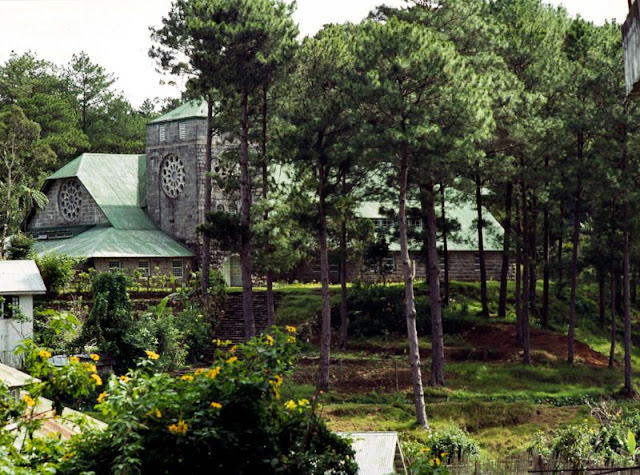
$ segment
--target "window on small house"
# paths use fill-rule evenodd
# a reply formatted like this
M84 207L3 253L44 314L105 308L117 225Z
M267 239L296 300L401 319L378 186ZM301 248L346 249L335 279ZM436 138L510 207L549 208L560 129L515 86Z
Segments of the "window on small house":
M182 278L184 274L183 267L183 262L180 260L175 260L173 261L172 262L172 275L177 278Z
M474 254L474 270L479 272L480 270L480 258L479 254Z
M229 213L233 215L237 214L238 212L237 206L235 204L231 204L229 207Z
M159 128L159 140L162 141L166 141L166 125L160 125Z
M116 271L120 269L121 268L120 261L109 261L108 265L109 271Z
M11 319L16 317L19 311L20 300L18 296L5 296L0 298L0 318L7 319Z
M184 140L186 137L186 125L184 122L180 122L182 123L179 123L179 138L180 140Z
M219 212L224 212L225 210L224 206L222 204L218 204L216 207L216 211Z
M149 277L150 275L150 270L149 261L139 261L138 264L138 270L141 276L144 277Z

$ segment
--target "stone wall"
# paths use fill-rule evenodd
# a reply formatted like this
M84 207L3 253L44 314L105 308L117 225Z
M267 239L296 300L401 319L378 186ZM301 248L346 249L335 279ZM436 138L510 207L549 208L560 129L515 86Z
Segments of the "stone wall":
M480 280L480 270L478 253L471 251L449 251L449 279L454 280L472 282ZM485 265L488 280L500 280L502 259L502 253L498 251L485 251ZM404 280L401 257L399 252L395 252L388 262L392 268L386 276L388 282L400 282ZM353 268L348 275L351 280L359 279L368 282L376 282L381 280L377 273L368 269L358 269ZM421 280L426 279L426 268L421 255L411 253L415 264L415 278ZM441 257L440 266L440 278L444 278L444 263ZM508 278L513 279L514 270L512 264Z
M28 230L47 228L77 226L88 225L109 224L106 217L84 186L80 182L80 198L81 202L79 215L77 219L72 221L65 218L61 212L59 204L59 194L61 185L68 181L78 181L74 178L55 180L49 183L46 194L49 201L45 209L36 209L28 224Z
M97 272L107 272L112 268L111 264L119 263L119 268L130 274L134 271L139 269L142 262L147 262L149 270L151 276L156 275L165 275L169 276L173 274L173 262L182 261L183 277L184 282L188 280L193 269L193 262L191 258L93 258L93 264Z

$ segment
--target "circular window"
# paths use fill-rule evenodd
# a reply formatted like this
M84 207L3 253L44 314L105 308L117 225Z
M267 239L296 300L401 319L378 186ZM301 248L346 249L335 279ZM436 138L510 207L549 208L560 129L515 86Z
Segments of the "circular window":
M82 201L81 190L79 182L75 180L71 180L69 181L65 181L61 186L58 197L59 208L64 218L69 221L75 221L79 218Z
M163 192L170 198L175 198L181 194L184 189L185 183L185 171L183 163L179 158L174 155L168 155L163 162L160 169L160 174Z

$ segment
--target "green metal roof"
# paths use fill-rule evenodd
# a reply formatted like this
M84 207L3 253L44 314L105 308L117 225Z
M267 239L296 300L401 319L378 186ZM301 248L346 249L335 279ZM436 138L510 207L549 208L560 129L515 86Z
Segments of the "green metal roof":
M137 257L193 257L193 253L160 230L127 230L110 227L97 226L87 231L68 239L38 240L34 245L34 251L39 254L52 253L64 254L73 257L93 257L114 258Z
M477 251L478 245L476 221L477 215L475 204L466 200L458 201L448 201L445 209L447 220L456 220L460 225L460 229L450 235L447 243L448 251ZM483 207L483 218L486 223L483 234L484 250L489 251L501 251L502 247L500 241L503 231L501 226L487 209ZM390 203L364 202L359 206L358 213L360 217L372 219L379 218L388 219L380 213L380 206L393 209L394 205ZM393 251L400 251L399 242L392 241L388 247ZM418 207L418 203L410 203L407 205Z
M105 214L111 225L117 229L142 230L153 230L157 229L151 220L141 208L145 203L144 176L146 164L146 155L116 154L103 154L85 153L70 162L47 179L52 180L75 177L79 179Z
M199 100L191 100L172 110L149 123L152 124L194 118L207 118L207 102L201 99Z

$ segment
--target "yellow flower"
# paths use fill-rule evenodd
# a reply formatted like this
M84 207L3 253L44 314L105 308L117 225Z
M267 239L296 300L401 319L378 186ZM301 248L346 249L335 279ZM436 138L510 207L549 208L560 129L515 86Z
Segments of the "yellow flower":
M145 350L146 356L147 354L148 359L155 360L159 359L160 356L155 352L151 350Z
M308 399L301 399L298 401L298 405L302 407L309 405L310 403Z
M181 379L185 381L192 381L194 380L194 376L189 374L184 374L186 375L181 376Z
M179 420L177 424L172 424L168 426L169 431L174 434L181 435L185 434L188 430L188 426L183 420Z
M230 350L228 350L230 354L234 354L235 353L237 349L237 345L233 345L233 346L228 349Z
M229 358L225 361L229 364L232 364L238 360L239 359L235 356L233 356Z
M98 354L92 353L91 355L90 353L90 358L94 361L99 361L100 357Z
M144 414L147 416L154 416L159 419L162 418L162 414L160 410L156 408L155 409L151 409Z
M52 356L50 352L46 350L43 349L38 352L38 354L39 356L44 359L50 358Z
M292 400L288 400L284 405L286 409L291 410L295 409L297 405L296 406L296 402Z
M440 466L441 461L440 460L440 459L436 457L436 458L433 459L433 461L435 465L436 466Z
M200 375L205 372L204 368L197 368L194 373L196 375Z
M269 383L272 387L272 389L276 398L276 399L280 399L279 389L278 389L282 382L283 381L281 376L280 375L276 375L273 379L269 381Z
M62 458L63 461L71 458L75 455L74 454L73 452L68 452L64 454Z
M286 331L290 333L295 333L296 331L296 327L288 325L286 325L285 328Z
M79 363L79 358L75 356L71 356L69 359L70 362L73 363Z
M35 403L34 399L30 397L31 396L25 394L25 395L22 396L23 401L29 406L31 407L35 405Z
M92 373L90 376L92 377L96 384L98 386L102 385L102 381L99 375L95 373Z
M220 372L221 371L220 367L216 367L211 369L204 375L209 379L215 379Z
M101 392L97 398L97 402L99 403L103 403L107 398L107 392Z
M267 334L266 337L266 343L268 346L272 346L274 342L274 338L271 335Z
M127 382L128 382L130 378L128 376L124 375L123 375L119 377L119 380L126 383Z
M210 407L214 409L221 409L222 405L223 404L219 404L221 403L215 401L210 403Z
M420 450L422 453L426 453L430 452L430 448L428 447L424 447Z
M89 372L93 373L97 372L97 369L95 364L91 363L84 363L83 365Z
M295 343L296 341L296 337L291 335L289 336L288 336L286 340L288 344L289 343Z

